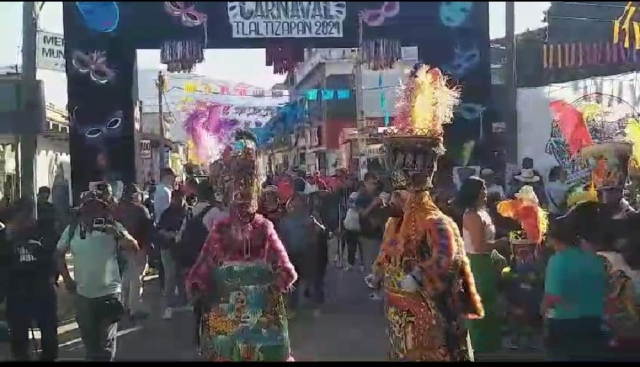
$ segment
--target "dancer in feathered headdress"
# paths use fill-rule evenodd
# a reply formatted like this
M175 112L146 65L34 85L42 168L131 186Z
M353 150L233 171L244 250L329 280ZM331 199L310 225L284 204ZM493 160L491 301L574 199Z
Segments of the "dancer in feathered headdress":
M509 345L515 349L521 346L530 347L534 344L535 326L530 323L536 319L543 291L543 265L539 260L539 250L548 228L548 219L546 211L541 207L533 187L525 185L516 194L514 199L499 202L496 209L500 215L516 220L523 230L512 231L509 236L512 256L509 267L504 268L502 272L503 278L508 281L507 296L509 307L508 319L511 331Z
M391 347L391 359L414 361L467 361L471 359L463 318L483 318L484 311L472 277L458 228L452 219L443 214L433 202L428 191L431 186L438 159L444 153L442 125L452 122L453 110L459 100L459 90L447 87L447 80L439 70L423 66L417 66L402 90L398 116L385 141L388 165L392 170L392 182L394 189L390 202L392 217L387 223L380 254L374 265L374 274L368 277L367 282L374 287L381 285L386 295L386 309ZM442 307L432 307L437 303Z
M291 352L288 336L288 329L282 294L288 291L296 279L297 275L284 247L277 235L273 223L257 213L260 184L258 174L256 140L252 133L242 130L235 133L235 139L228 157L230 210L229 218L220 220L214 225L195 265L190 271L186 284L188 292L197 300L202 312L200 331L200 348L209 361L290 361Z

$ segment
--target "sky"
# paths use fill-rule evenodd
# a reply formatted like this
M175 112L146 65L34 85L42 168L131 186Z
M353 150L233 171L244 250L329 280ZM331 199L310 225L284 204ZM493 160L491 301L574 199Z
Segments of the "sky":
M269 67L265 66L265 50L208 50L205 55L205 62L197 67L196 73L216 79L220 79L238 83L242 82L266 88L282 81L282 76L272 74ZM0 13L2 17L0 24L0 66L19 64L20 56L22 17L22 2L0 2ZM542 26L543 13L549 6L551 2L515 2L516 20L516 33ZM43 30L56 33L63 33L62 10L62 2L46 2L40 17L40 26ZM503 36L505 32L505 2L490 2L490 35L492 39ZM156 69L161 68L159 51L146 51L138 51L138 67L146 69ZM39 78L45 80L45 84L64 82L64 75L50 71L42 71L38 73ZM57 104L66 105L66 97L64 102L60 93L47 93L46 98Z

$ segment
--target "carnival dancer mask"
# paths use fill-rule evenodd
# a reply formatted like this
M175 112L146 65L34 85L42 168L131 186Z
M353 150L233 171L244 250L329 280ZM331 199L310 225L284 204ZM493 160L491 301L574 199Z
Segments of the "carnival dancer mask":
M235 141L232 146L230 161L231 191L231 206L230 210L232 215L241 222L246 223L251 221L258 208L259 180L257 162L257 147L255 137L251 132L243 130L236 131Z
M443 125L451 123L455 106L459 103L459 90L448 86L447 79L440 70L421 65L416 65L407 83L403 85L400 98L397 103L398 115L385 140L385 147L388 164L392 169L391 177L394 188L399 189L411 188L418 191L423 191L431 187L433 175L437 168L437 159L444 153L443 138L444 134Z

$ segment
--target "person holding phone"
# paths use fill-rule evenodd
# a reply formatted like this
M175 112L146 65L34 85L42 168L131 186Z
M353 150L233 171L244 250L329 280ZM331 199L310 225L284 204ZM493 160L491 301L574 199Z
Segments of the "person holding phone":
M90 361L114 361L116 349L117 323L124 312L124 307L120 301L122 284L119 258L120 250L137 252L139 248L137 242L127 231L124 226L112 218L109 204L99 199L94 195L85 195L85 199L77 212L77 220L65 229L57 245L59 270L68 291L76 294L76 319L86 351L86 359ZM69 251L73 255L74 277L70 276L65 257Z

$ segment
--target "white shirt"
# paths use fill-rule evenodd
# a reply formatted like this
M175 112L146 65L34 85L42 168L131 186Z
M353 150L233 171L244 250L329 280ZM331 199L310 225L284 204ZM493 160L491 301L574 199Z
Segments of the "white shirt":
M228 218L229 212L225 210L222 210L217 207L213 207L203 216L202 221L204 226L210 231L214 224L221 220ZM203 213L201 212L211 205L210 203L206 202L197 202L193 209L193 217ZM186 228L188 218L184 218L181 228L176 238L179 242Z
M154 210L155 220L157 224L160 219L162 214L165 210L169 208L171 201L171 189L163 183L157 184L156 190L154 196Z
M556 214L561 214L558 206L561 206L565 201L565 197L567 192L569 188L566 184L560 181L552 181L547 184L545 188L546 194L548 198L548 206L549 212Z
M493 184L487 188L487 194L489 195L495 193L499 194L499 198L502 200L504 200L506 196L504 191L503 187L497 184Z
M493 241L495 237L495 227L493 223L490 215L486 209L480 209L476 211L480 217L484 227L485 241ZM468 254L475 254L479 253L474 247L472 243L470 234L465 227L463 230L463 240L465 248L465 252Z

